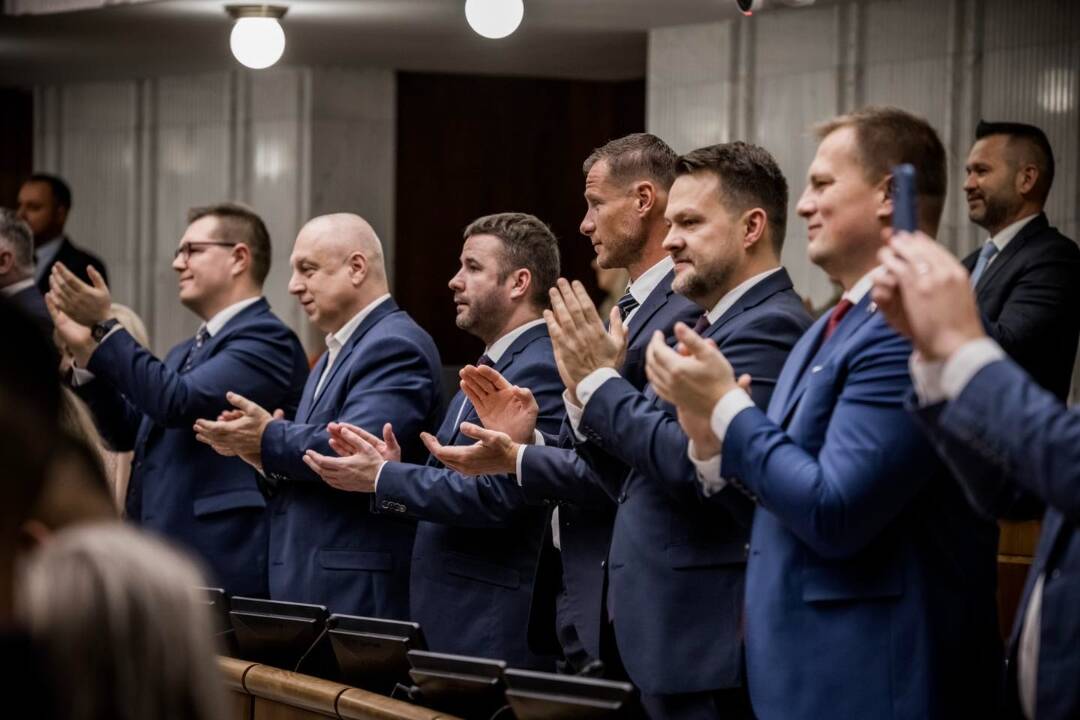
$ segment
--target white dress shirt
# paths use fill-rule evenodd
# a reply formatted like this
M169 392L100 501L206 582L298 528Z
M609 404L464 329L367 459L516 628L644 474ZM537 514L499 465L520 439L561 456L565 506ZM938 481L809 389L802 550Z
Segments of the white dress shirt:
M381 304L391 297L389 293L385 293L368 304L357 313L336 332L327 334L325 339L328 355L327 362L320 377L313 395L313 399L318 397L336 359L355 331L368 315Z
M722 445L727 429L738 414L747 409L755 406L749 394L740 387L736 387L725 394L715 405L710 417L710 426L713 432ZM721 453L704 459L696 457L694 445L691 441L688 451L689 458L695 464L698 480L707 496L717 493L726 486L726 480L720 477ZM856 282L841 298L849 300L854 305L858 305L871 289L878 270L876 266Z
M45 270L50 266L53 260L59 252L61 246L66 236L61 235L36 247L34 252L35 262L35 285L44 275ZM68 269L74 271L74 267Z
M37 286L33 277L29 277L0 288L0 293L7 297L11 297L20 292L31 287Z
M987 242L992 242L997 247L997 251L988 261L986 266L988 269L1013 238L1031 221L1039 214L1035 213L1018 220L1005 227L997 234L989 238Z

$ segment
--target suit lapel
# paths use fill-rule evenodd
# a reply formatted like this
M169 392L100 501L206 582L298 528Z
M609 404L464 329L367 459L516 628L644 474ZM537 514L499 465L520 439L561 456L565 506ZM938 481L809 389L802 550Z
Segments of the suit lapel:
M628 328L627 343L628 348L636 343L644 328L648 326L652 317L667 303L669 298L673 293L671 286L674 276L674 270L671 270L652 291L634 315Z
M797 406L811 377L822 368L829 358L875 313L876 309L868 292L857 305L843 318L831 337L827 341L821 342L828 319L828 314L822 316L806 335L813 335L814 343L800 348L804 355L800 357L799 374L790 378L786 373L781 373L781 378L791 384L791 390L776 407L779 413L775 418L782 426L786 423ZM811 360L808 368L806 360Z
M1020 230L984 271L976 287L976 295L981 298L987 292L992 282L1013 257L1019 253L1027 239L1045 230L1050 225L1044 213L1040 213L1023 226Z
M315 389L328 361L329 353L325 351L320 357L316 364L309 374L308 380L305 384L300 402L296 415L296 422L301 423L306 423L310 415L314 405L314 395Z

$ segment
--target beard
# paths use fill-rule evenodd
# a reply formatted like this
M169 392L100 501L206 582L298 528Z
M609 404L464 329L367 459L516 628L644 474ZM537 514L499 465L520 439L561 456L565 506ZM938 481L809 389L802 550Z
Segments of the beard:
M999 196L991 196L981 193L978 197L982 198L983 204L982 212L969 210L969 220L985 229L1001 227L1005 221L1016 213L1020 205L1019 197L1013 202Z
M598 265L603 269L620 268L626 268L633 264L639 259L647 241L647 235L642 232L635 234L622 228L618 233L613 234L613 238L603 241L604 255L602 259L598 256Z
M471 301L465 307L464 312L459 313L455 318L455 322L458 327L474 336L487 341L501 328L505 321L505 310L494 293Z
M727 287L736 269L735 264L724 260L717 260L711 263L703 265L696 264L689 270L676 277L671 285L673 290L694 302L698 302L712 294L721 288Z

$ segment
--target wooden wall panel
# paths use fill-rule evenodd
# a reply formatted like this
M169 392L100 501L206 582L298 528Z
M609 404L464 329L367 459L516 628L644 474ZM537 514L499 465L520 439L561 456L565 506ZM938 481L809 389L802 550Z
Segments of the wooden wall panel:
M494 212L521 211L535 214L550 225L560 241L564 275L584 280L592 287L595 283L589 263L594 255L590 244L577 230L584 212L582 163L592 149L612 138L644 129L644 86L643 82L609 83L539 79L398 73L395 274L397 300L433 336L447 366L474 362L483 345L455 327L451 294L446 285L457 269L464 226L477 217Z

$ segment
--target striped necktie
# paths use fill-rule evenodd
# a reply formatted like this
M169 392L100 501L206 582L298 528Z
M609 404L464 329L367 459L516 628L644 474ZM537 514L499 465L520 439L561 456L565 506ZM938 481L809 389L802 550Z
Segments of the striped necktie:
M636 309L639 305L638 301L634 297L628 290L617 302L617 306L619 307L622 320L625 322L632 311Z

